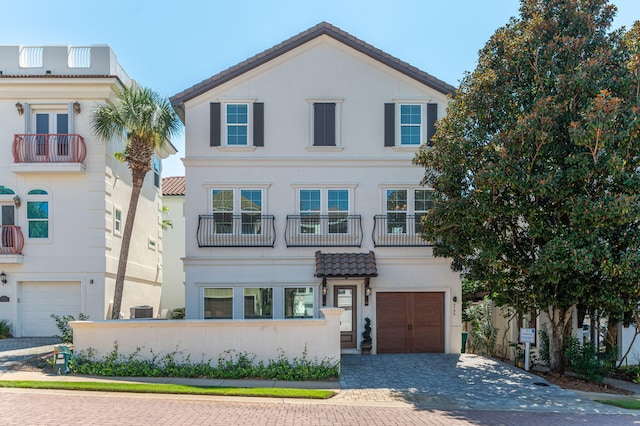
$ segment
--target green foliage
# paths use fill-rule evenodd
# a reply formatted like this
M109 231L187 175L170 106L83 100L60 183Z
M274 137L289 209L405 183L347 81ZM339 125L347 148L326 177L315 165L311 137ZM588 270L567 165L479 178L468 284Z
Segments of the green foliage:
M538 355L540 359L545 365L549 365L550 360L549 345L549 336L546 324L543 324L538 332Z
M525 362L526 348L525 344L517 342L511 342L507 345L512 349L514 357L514 362L516 366L524 366ZM535 351L530 348L529 355L529 360L530 362L529 367L532 368L537 364L538 359Z
M0 320L0 339L4 339L8 338L13 337L11 333L11 324L8 320L2 319L4 320Z
M609 31L615 11L605 0L521 0L520 16L497 30L480 52L476 69L465 76L443 119L438 122L433 148L422 146L413 162L425 168L424 184L434 189L434 204L423 220L425 239L434 242L434 254L452 259L452 268L463 272L468 279L483 282L498 305L511 305L519 312L555 309L558 317L565 317L578 304L618 317L637 306L640 298L636 283L640 282L640 197L640 110L638 60L640 22L630 31ZM562 323L551 323L553 335L564 336ZM552 349L551 369L555 369L558 351ZM554 349L565 338L550 340Z
M466 310L465 316L469 321L471 329L468 333L466 348L466 353L477 353L486 356L493 356L495 350L498 332L497 328L493 324L493 302L486 297L482 302L469 306Z
M602 357L604 358L599 357L593 342L586 342L582 346L577 338L571 337L568 341L565 353L567 365L574 373L588 381L601 384L604 378L610 376L613 371L614 367L612 362L615 358L615 351Z
M371 334L372 330L371 326L371 322L370 318L366 317L365 320L364 331L360 334L362 335L362 339L361 346L364 345L371 345L372 343L372 339Z
M128 356L118 353L118 345L116 341L113 350L102 359L96 359L95 351L91 349L75 354L71 359L69 365L72 371L79 374L90 375L132 377L175 377L232 379L253 378L295 381L321 380L339 377L339 368L340 362L327 359L309 359L306 348L301 357L296 357L289 361L281 351L277 359L268 361L266 364L262 362L255 363L255 355L244 353L239 353L233 350L226 351L214 365L211 360L192 363L189 356L181 361L177 361L178 351L161 356L152 353L150 358L140 358L141 347Z
M50 317L53 318L60 333L60 335L54 336L60 338L63 343L73 343L73 332L72 328L67 324L71 321L76 321L75 317L71 315L66 315L60 316L55 314L51 314ZM85 314L79 312L77 320L80 321L84 321L89 319L89 316Z
M177 308L172 310L172 319L184 319L185 317L185 308Z

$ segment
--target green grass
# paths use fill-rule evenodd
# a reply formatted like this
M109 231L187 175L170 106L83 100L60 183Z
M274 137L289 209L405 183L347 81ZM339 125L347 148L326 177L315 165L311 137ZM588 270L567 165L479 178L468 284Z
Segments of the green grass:
M621 408L635 410L640 410L640 400L624 400L596 400L598 402L614 406Z
M176 394L203 395L236 396L315 399L328 399L335 395L335 391L325 390L293 389L289 388L248 388L226 387L209 387L167 384L141 384L104 382L59 382L37 381L0 381L0 387L13 388L47 389L66 390L91 391L118 392L143 393Z

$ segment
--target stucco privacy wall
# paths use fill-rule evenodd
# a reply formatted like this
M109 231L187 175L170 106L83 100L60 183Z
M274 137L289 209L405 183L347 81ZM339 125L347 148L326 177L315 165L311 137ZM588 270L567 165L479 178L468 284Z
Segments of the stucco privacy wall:
M225 320L215 321L193 320L154 320L78 321L70 322L74 336L74 349L76 353L90 349L94 350L98 359L113 351L115 342L118 346L118 353L126 356L138 352L141 359L151 359L154 355L160 358L165 355L175 353L175 360L179 362L188 358L190 362L211 361L214 365L220 357L229 358L226 352L233 350L235 354L245 353L251 355L256 355L255 362L275 360L284 355L287 359L300 358L305 354L307 359L311 361L333 360L337 362L340 358L340 315L344 309L336 308L321 308L324 318L318 319L252 321Z

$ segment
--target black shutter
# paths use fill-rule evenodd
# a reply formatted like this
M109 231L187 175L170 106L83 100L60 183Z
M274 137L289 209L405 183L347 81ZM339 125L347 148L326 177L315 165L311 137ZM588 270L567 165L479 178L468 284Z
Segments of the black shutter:
M264 144L264 103L253 103L253 145L262 147Z
M384 108L384 146L387 147L391 146L395 146L395 135L396 131L395 126L395 103L385 103Z
M314 146L335 146L335 103L314 103Z
M221 146L221 103L210 103L210 146Z
M435 124L437 120L438 109L438 105L434 103L428 103L427 106L427 146L433 146L432 139L433 135L434 137L435 131Z

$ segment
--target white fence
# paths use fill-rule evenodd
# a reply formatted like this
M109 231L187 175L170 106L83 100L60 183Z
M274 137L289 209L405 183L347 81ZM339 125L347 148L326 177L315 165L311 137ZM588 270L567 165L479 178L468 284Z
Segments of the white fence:
M330 361L340 361L340 316L344 309L338 308L322 308L323 319L254 320L167 320L151 319L129 320L81 321L70 322L74 336L74 352L92 349L100 359L114 350L117 341L118 353L127 356L137 352L141 359L150 359L154 356L159 357L172 353L176 362L185 361L189 356L189 362L211 361L215 365L220 357L228 357L228 351L255 356L255 362L275 360L284 355L289 361L306 355L307 360Z

